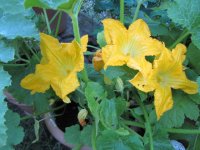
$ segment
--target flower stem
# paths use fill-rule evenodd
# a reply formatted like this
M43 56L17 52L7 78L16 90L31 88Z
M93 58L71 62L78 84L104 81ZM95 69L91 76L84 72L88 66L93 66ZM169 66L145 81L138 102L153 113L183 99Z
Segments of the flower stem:
M26 66L28 64L2 64L3 66L10 67L15 67Z
M43 8L44 16L45 16L45 20L47 25L48 33L51 34L51 30L49 20L48 18L46 9Z
M142 5L142 2L140 1L138 1L135 13L133 18L133 22L137 19L141 5Z
M101 48L91 45L87 45L87 47L92 48L98 50Z
M177 44L183 41L190 33L191 32L187 31L187 29L185 29L177 40L169 47L170 49L174 48Z
M124 0L120 0L120 20L123 24L124 22Z
M146 123L146 129L149 135L150 149L150 150L154 150L153 145L153 139L151 126L148 115L147 111L143 103L138 96L136 96L136 100L140 106L144 114L144 116Z
M76 15L72 14L71 16L72 20L73 30L76 41L80 44L81 44L81 41L79 29L78 19L78 15ZM84 66L84 68L81 73L82 73L83 80L87 83L89 81L87 72L85 68Z
M127 125L138 127L143 128L145 128L144 124L137 122L127 120L123 120L123 123Z

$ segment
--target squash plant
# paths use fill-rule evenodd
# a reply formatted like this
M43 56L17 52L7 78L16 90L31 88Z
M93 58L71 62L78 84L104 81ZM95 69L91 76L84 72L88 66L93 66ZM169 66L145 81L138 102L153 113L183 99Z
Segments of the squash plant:
M152 150L169 149L175 149L173 139L183 143L187 149L199 150L200 144L199 114L200 94L200 65L199 61L200 53L200 0L167 0L159 1L153 0L121 1L106 1L119 6L119 19L105 18L102 22L102 30L97 35L98 46L88 44L88 35L80 36L79 30L82 26L77 19L84 0L61 0L57 1L39 0L1 0L0 11L0 105L0 133L1 137L0 144L0 149L13 149L13 145L19 144L23 139L24 134L23 129L19 126L20 120L35 118L35 128L40 117L47 112L53 112L56 108L52 107L56 101L62 101L64 106L73 101L77 104L79 111L77 116L79 123L65 129L65 140L79 150L84 144L95 150L108 150L112 149L129 150L139 150L148 149ZM72 21L74 36L74 40L67 43L59 42L57 33L59 22L56 29L52 30L50 24L61 11L68 14ZM9 109L6 102L4 92L9 92L15 97L17 101L33 107L33 114L23 117ZM40 30L38 16L34 14L33 7L37 7L43 9L43 17L46 27ZM48 8L58 11L50 21L47 13ZM130 7L134 10L133 14L125 12ZM92 47L92 51L87 51L88 47ZM94 58L90 62L90 55ZM89 60L87 64L85 60Z

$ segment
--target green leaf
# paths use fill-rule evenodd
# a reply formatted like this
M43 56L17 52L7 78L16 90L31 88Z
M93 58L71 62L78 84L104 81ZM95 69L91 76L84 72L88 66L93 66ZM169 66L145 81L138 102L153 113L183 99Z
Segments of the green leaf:
M188 60L189 58L189 62L192 68L193 68L196 73L200 74L200 68L199 70L200 66L200 60L199 62L200 54L200 50L195 46L193 45L195 44L190 44L188 48L187 55Z
M65 130L64 137L66 141L67 142L75 146L76 145L81 144L89 146L91 146L91 140L92 130L92 126L88 125L89 126L84 127L82 131L80 130L80 126L78 125L73 125L75 126L67 127Z
M78 124L70 127L68 127L66 128L65 131L64 137L66 141L67 142L71 144L75 145L80 143L80 138L81 130L80 132L80 127Z
M174 104L173 108L165 113L164 114L159 120L157 125L163 128L164 127L168 128L175 127L181 127L184 122L185 116L190 119L195 121L198 119L199 115L199 110L198 105L194 104L196 103L192 101L188 95L180 91L175 91L173 95Z
M22 14L26 12L24 7L23 4L23 0L1 0L1 2L0 9L4 12L4 16L6 14L18 14L18 13Z
M174 0L174 1L168 9L168 14L169 16L173 21L174 22L182 26L183 27L188 29L191 34L192 32L192 40L195 45L199 48L200 48L199 40L200 38L200 17L199 19L200 13L200 4L199 6L200 0Z
M14 14L12 15L8 14L0 18L0 34L8 39L15 39L17 37L21 37L26 38L24 37L30 38L34 38L38 39L39 38L38 34L38 30L37 30L35 25L33 21L30 20L25 18L23 15L24 14Z
M67 0L69 1L63 0L55 0L51 1L47 0L25 0L24 3L25 8L36 7L44 8L49 9L60 10L64 11L70 15L73 13L73 14L77 14L79 11L83 0Z
M200 77L197 78L198 88L199 96L200 98ZM200 100L199 99L199 101L200 101Z
M100 150L144 150L143 144L140 138L136 135L134 135L122 136L111 130L106 130L100 134L97 138L97 149Z
M6 63L9 61L13 60L14 58L14 54L15 52L13 48L11 47L7 47L1 40L0 42L0 61Z
M153 142L154 148L156 150L161 150L159 149L166 150L174 150L172 146L168 137L168 134L165 132L161 130L156 130L155 132L154 130L153 140L154 138Z
M16 113L15 113L10 110L9 109L6 113L5 117L6 121L5 123L7 127L7 131L6 132L8 137L7 140L6 145L0 148L0 150L11 150L13 149L13 145L17 145L18 144L22 141L24 137L24 133L23 128L19 126L20 120L20 116Z
M118 120L118 115L117 113L115 100L113 99L109 100L105 99L100 103L99 114L100 120L103 125L108 128L111 128L116 129L118 126L119 121Z
M5 120L4 116L5 116L7 110L8 110L6 102L4 100L5 97L3 92L4 88L10 85L11 84L10 75L6 72L4 71L2 66L0 66L0 82L1 80L0 85L0 134L1 138L0 143L0 148L5 145L8 137L7 136L6 132L7 128L5 124Z
M123 68L124 67L111 67L113 66L109 67L105 70L102 70L102 72L105 76L106 74L106 77L110 78L108 79L113 79L124 75L126 73Z
M103 87L99 84L95 82L88 82L88 83L85 89L85 94L88 104L88 106L90 110L95 117L95 119L98 115L99 104L96 100L96 98L101 99L105 97L105 95Z
M104 35L104 31L102 31L98 33L97 36L97 42L101 48L105 46L106 44L105 38Z

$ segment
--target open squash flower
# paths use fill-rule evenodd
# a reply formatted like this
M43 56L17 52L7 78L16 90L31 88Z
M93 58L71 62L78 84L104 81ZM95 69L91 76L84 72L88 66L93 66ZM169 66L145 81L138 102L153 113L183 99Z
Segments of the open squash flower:
M41 64L36 65L36 68L35 73L30 74L25 77L21 82L21 86L26 89L31 90L32 95L36 92L40 92L43 93L50 88L50 85L52 87L56 94L58 96L65 102L70 102L69 97L68 99L67 95L75 90L79 85L79 83L77 77L77 72L81 71L84 67L84 58L83 53L86 49L86 47L88 40L88 36L86 36L82 37L81 42L82 48L75 40L71 42L73 43L61 43L56 39L50 36L43 33L41 33L40 36L41 40L40 47L42 55L42 59L40 63Z
M171 88L176 89L181 89L185 92L189 94L194 94L198 92L198 86L195 82L188 80L185 74L183 65L182 64L185 59L186 48L183 44L179 44L171 51L170 52L167 48L163 49L162 53L158 59L154 60L153 68L145 78L141 73L137 74L130 82L137 88L145 92L147 92L155 90L154 97L155 98L154 103L158 120L159 120L163 113L167 111L172 108L173 104L173 101Z
M102 51L101 50L97 50L92 60L93 64L95 70L99 72L102 68L103 70L104 64L102 57Z
M107 43L107 45L106 46L102 48L102 57L105 64L104 67L105 70L108 66L121 66L125 64L129 67L140 71L145 71L146 66L151 64L147 60L146 62L145 56L152 56L160 54L163 46L164 46L161 42L157 40L150 37L151 35L150 31L147 24L141 19L136 20L135 22L130 25L128 29L125 28L123 24L119 21L112 19L105 19L104 21L103 19L104 31L105 39Z
M194 94L198 92L198 87L197 83L192 81L188 80L185 74L183 65L182 64L185 59L186 48L183 44L179 44L171 51L165 48L162 53L158 59L154 60L153 68L145 77L141 74L143 73L138 73L130 82L137 88L145 92L147 92L155 90L154 97L155 98L154 103L157 116L158 121L159 120L163 113L167 111L173 107L173 101L171 88L176 89L181 89L185 92L189 94Z

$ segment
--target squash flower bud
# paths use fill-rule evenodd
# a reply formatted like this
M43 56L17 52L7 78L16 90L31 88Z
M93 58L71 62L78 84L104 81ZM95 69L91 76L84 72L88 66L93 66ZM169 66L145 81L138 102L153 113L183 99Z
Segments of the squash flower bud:
M103 70L104 64L102 57L102 51L101 50L97 50L94 56L92 61L94 66L94 69L99 72L102 68Z

